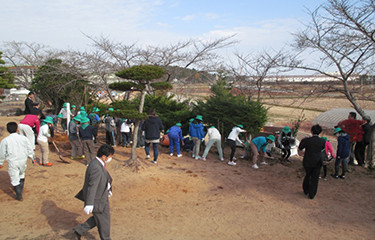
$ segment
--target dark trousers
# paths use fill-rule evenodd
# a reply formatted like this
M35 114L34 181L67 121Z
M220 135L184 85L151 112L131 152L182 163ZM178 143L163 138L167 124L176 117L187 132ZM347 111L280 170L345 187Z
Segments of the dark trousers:
M61 119L61 126L63 131L67 130L67 119L66 118L64 119L65 118Z
M350 154L348 162L348 164L353 165L354 163L355 153L354 153L356 142L351 142L350 145Z
M326 178L327 174L327 165L323 165L323 178Z
M227 145L231 148L230 161L233 161L233 159L236 149L236 142L230 139L227 139L226 141Z
M114 132L112 131L107 131L106 129L106 144L113 145L115 145L115 141Z
M363 141L361 142L357 142L357 144L355 146L355 156L357 160L358 164L358 165L362 166L364 164L365 158L365 151L367 144L366 145Z
M129 132L121 132L122 138L122 146L126 146L130 144L131 138L131 133Z
M73 229L78 233L81 235L84 233L97 226L101 240L111 240L110 235L110 212L109 203L107 203L103 211L104 212L97 213L99 212L93 212L93 216L89 218L86 222L79 225L74 228Z
M116 129L116 136L118 143L116 144L121 145L123 142L123 136L121 132L119 127L117 128Z
M137 145L135 146L140 147L146 146L145 145L145 140L143 132L140 128L138 131L137 141Z
M100 128L97 126L95 127L94 128L94 143L98 142L97 141L98 129Z
M337 157L335 163L335 175L338 176L340 164L342 164L342 176L345 176L345 174L347 171L347 164L348 158L341 158Z
M306 175L303 182L303 190L305 194L308 194L309 198L312 199L314 198L317 192L319 179L320 172L321 166L313 168L308 167L304 167L305 169Z
M283 155L282 155L285 160L288 160L291 154L291 152L290 147L286 147L288 148L284 148L282 149Z

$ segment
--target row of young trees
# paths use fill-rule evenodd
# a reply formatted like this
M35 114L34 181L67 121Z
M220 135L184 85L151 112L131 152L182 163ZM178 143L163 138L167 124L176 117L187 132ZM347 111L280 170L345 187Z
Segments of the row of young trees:
M266 122L267 118L267 111L259 102L255 102L248 100L242 96L234 96L231 91L227 86L225 79L221 78L212 87L212 95L203 101L199 101L196 105L189 107L186 102L180 103L173 99L173 96L167 97L162 93L173 88L168 82L162 82L158 81L165 73L164 69L160 67L151 65L129 67L115 74L124 79L124 81L111 84L109 88L124 91L140 91L140 97L136 100L136 104L132 101L125 100L112 103L116 110L110 114L118 117L127 118L135 120L135 125L133 133L133 142L137 141L138 129L141 121L148 117L143 112L145 104L150 109L155 109L164 123L166 129L174 126L177 122L184 123L184 130L187 131L188 125L188 119L193 118L198 114L203 116L206 124L218 127L224 135L228 134L233 126L241 123L251 133L257 133ZM132 156L127 162L139 170L140 163L136 154L136 144L132 144ZM146 91L154 93L146 98ZM156 91L162 91L157 94Z

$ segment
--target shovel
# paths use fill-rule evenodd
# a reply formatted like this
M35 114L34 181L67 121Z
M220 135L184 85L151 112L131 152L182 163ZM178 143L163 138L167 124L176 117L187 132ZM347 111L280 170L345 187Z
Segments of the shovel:
M62 162L67 163L71 164L69 163L71 162L63 159L60 151L55 142L52 140L52 142L54 146L58 153L59 158Z

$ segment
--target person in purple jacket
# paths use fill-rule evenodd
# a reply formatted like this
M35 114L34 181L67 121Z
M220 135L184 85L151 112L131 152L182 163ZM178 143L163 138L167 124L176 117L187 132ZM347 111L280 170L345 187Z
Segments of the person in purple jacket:
M349 135L344 132L341 128L338 127L334 129L334 133L337 137L337 141L338 141L337 145L337 149L335 165L335 173L331 175L333 178L337 179L340 177L341 179L345 179L345 174L347 170L348 159L350 155L350 139ZM340 164L342 164L342 173L340 176L338 175L339 169Z
M177 157L182 157L182 154L180 154L180 141L183 145L183 140L181 127L182 127L181 123L177 123L174 127L173 125L169 130L169 134L168 132L170 151L170 156L173 156L174 150L175 147L176 149Z

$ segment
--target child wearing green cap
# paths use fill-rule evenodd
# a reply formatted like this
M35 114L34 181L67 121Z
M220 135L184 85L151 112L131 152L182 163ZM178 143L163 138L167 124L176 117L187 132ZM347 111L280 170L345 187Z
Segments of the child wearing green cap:
M51 137L50 132L49 134L49 129L53 124L53 118L49 116L47 116L42 122L41 126L38 133L37 142L40 148L41 152L41 156L39 164L45 166L51 167L53 164L49 162L49 147L48 138Z
M202 123L203 121L203 119L201 115L197 115L193 122L190 123L189 130L189 134L192 139L194 143L192 157L196 159L197 160L202 158L199 155L200 151L200 147L202 140L205 136L204 129L204 127Z
M71 153L71 159L80 158L84 158L81 142L79 140L79 136L78 131L79 133L78 127L78 123L79 123L81 119L80 119L79 115L77 115L70 121L68 126L69 136L69 140L71 144L72 148Z
M243 142L239 139L239 134L243 132L245 132L247 131L243 129L243 125L240 124L232 128L231 132L230 132L226 141L226 144L231 148L231 152L230 159L228 163L228 165L232 165L232 166L236 165L235 158L234 156L236 151L237 142L244 146L245 146Z
M71 107L71 118L74 118L76 115L76 107L77 106L73 105Z
M94 143L97 143L97 136L100 125L100 118L98 114L99 111L100 113L100 109L96 107L94 107L92 111L89 115L88 118L90 119L90 123L94 128Z
M345 179L345 174L347 170L348 158L349 160L350 154L350 138L348 134L344 132L341 128L338 127L334 129L334 133L337 137L337 148L335 166L335 173L331 175L332 177L336 179L340 178ZM342 173L339 177L339 168L341 164L342 166Z
M218 129L213 126L211 126L207 131L207 135L209 136L209 140L207 144L206 143L206 147L202 156L202 160L206 161L206 156L207 156L210 149L215 143L219 154L219 159L222 161L224 161L222 149L221 144L221 135Z
M182 127L181 123L177 123L176 125L171 127L169 130L168 134L170 150L170 156L173 156L174 148L176 148L177 157L182 157L182 154L180 154L180 143L183 144L183 140L181 127Z
M64 103L63 106L60 111L58 117L60 114L61 118L61 124L62 130L64 133L67 129L67 103Z
M335 158L335 154L334 153L333 148L330 142L327 138L328 137L321 137L326 141L325 144L325 148L326 154L328 158L328 159L332 159ZM323 163L323 178L326 182L327 181L327 177L326 179L327 173L327 165Z
M289 158L291 154L291 144L294 140L294 137L292 133L290 128L287 126L283 128L278 138L278 145L282 151L282 157L285 161L289 161Z
M258 159L259 159L262 165L267 165L267 161L266 163L263 158L266 152L266 147L267 145L272 143L275 141L275 137L272 135L266 136L268 137L260 136L255 138L251 140L250 146L252 150L253 155L252 164L253 162L252 168L257 169L259 168L257 164Z
M79 128L79 135L81 139L82 144L86 162L87 165L96 157L95 146L93 139L94 139L94 128L89 123L90 119L86 117L86 118L81 119L81 125Z

